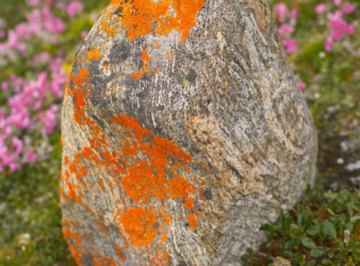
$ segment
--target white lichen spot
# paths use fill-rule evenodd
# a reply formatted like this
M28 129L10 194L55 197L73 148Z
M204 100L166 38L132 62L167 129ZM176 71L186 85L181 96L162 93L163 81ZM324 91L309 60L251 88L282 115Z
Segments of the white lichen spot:
M226 41L221 32L217 32L217 39L220 49L223 50L226 45Z

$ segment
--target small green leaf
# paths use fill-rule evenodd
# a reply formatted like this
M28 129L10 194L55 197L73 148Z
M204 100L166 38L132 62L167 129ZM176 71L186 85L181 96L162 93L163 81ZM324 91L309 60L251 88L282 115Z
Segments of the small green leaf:
M275 230L273 226L268 224L265 224L261 226L260 229L261 230L269 233L274 232L275 232Z
M316 248L316 245L312 239L307 237L303 237L305 238L302 238L301 243L306 247L310 249Z
M299 226L293 223L290 225L290 232L294 234L295 235L301 234L301 230Z
M327 221L324 222L323 227L323 233L333 239L336 239L336 231L335 227L331 222L327 220Z
M310 253L312 257L319 257L323 255L327 252L327 249L318 247L316 247L312 249Z
M322 265L331 265L332 263L332 261L328 258L326 258L321 261Z
M349 215L351 218L353 216L353 212L354 204L353 202L350 202L346 204L346 208Z
M320 230L318 229L320 229L319 225L312 225L314 226L310 226L307 230L306 232L311 236L313 236L318 235Z
M356 223L354 222L360 221L360 215L356 215L352 217L350 221L352 222L350 223Z
M326 209L328 212L329 213L333 216L335 216L335 214L330 208L326 208Z

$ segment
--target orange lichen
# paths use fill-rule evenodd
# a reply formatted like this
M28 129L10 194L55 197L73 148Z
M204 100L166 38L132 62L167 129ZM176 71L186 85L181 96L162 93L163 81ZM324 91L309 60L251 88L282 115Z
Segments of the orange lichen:
M205 0L166 0L155 2L152 0L136 0L130 1L116 0L112 0L111 4L122 8L122 16L120 16L121 25L126 29L129 40L132 42L138 37L150 34L160 35L158 36L168 35L173 30L177 31L181 36L181 41L183 41L189 36L191 28L195 26L196 22L196 18L205 3Z
M85 116L85 98L89 92L88 93L85 89L85 83L90 73L87 69L81 69L78 74L77 76L70 75L70 80L74 81L76 88L73 88L72 91L69 91L69 95L73 96L74 116L75 121L80 124L84 124L86 123Z
M151 265L156 266L162 266L169 265L168 260L169 260L169 256L167 251L163 250L158 250L157 254L156 252L156 257L150 259Z
M134 42L137 37L143 37L148 35L159 36L167 36L172 32L176 32L178 35L181 42L185 41L188 37L192 28L195 26L197 16L204 5L206 0L164 0L160 1L146 0L134 0L130 1L118 0L112 0L111 3L116 10L121 10L120 21L119 26L125 30L130 42ZM140 80L143 75L151 71L150 62L150 58L147 54L146 50L143 51L143 66L139 71L132 74L132 78ZM111 27L105 22L103 22L103 28L110 35L114 35L114 30L115 24ZM162 49L158 41L154 40L152 44L152 49ZM165 59L169 60L172 54L171 49L167 54ZM108 17L109 20L114 12L109 12ZM144 60L144 52L146 54ZM154 70L157 72L158 68Z
M194 193L196 189L195 186L194 186L184 178L180 177L182 178L175 178L168 181L169 189L170 193L172 198L178 198L185 197L191 193Z
M158 221L157 216L155 212L147 209L137 208L133 209L129 209L120 217L119 221L122 225L125 231L130 238L132 242L135 246L140 247L146 246L152 243L156 236L158 231L156 228L156 225Z
M68 156L64 156L64 161L63 159L64 164L68 164L69 162Z
M142 73L138 72L135 73L134 74L133 72L132 77L138 80L140 80L142 77Z
M194 209L195 199L190 197L189 196L186 200L184 206L185 204L185 206L188 210L192 210Z
M197 219L195 215L196 214L189 214L188 217L188 223L190 227L192 230L196 230L198 228L198 224Z
M134 78L139 80L145 74L150 72L151 70L151 68L149 64L150 62L150 58L146 50L143 50L142 53L142 60L143 64L139 72L137 72L132 75Z
M82 264L82 258L84 255L84 248L82 245L82 241L83 237L75 233L70 227L75 227L76 229L76 224L75 224L71 222L64 222L63 225L62 230L64 238L68 241L70 249L72 256L77 264L80 265Z
M117 266L117 263L113 260L109 258L101 256L100 256L93 258L93 264L96 266Z
M126 192L131 199L139 201L142 200L148 202L151 198L152 195L159 200L167 200L168 196L164 193L165 189L165 180L161 180L162 178L154 174L150 165L144 161L142 161L137 164L132 165L129 170L129 175L122 179L122 184Z
M150 245L154 248L149 258L154 261L154 265L163 265L168 262L167 253L162 245L167 241L171 223L173 219L168 213L166 202L171 199L183 204L181 220L187 220L190 228L194 230L198 227L197 220L198 211L194 208L195 200L199 195L196 186L189 181L197 179L190 176L190 169L189 164L193 162L191 156L182 150L173 142L165 138L156 136L149 130L145 128L134 118L127 115L119 115L111 119L113 133L120 138L114 139L106 133L86 111L87 103L91 96L91 90L90 86L91 74L87 69L80 69L78 74L69 76L74 88L69 89L69 96L73 98L74 120L92 136L84 147L77 154L71 154L71 160L65 155L62 174L63 186L61 192L62 201L72 201L79 204L92 215L102 216L98 209L93 209L85 196L89 193L94 193L94 187L115 196L120 184L127 199L136 202L137 208L126 209L122 202L118 201L119 208L113 215L121 234L126 237L122 238L122 242L125 248L130 244L137 248L145 247ZM80 261L82 255L78 253L81 238L76 237L75 230L70 232L65 230L67 239L73 239L78 244L70 247L76 262ZM94 265L117 265L110 259L94 253ZM149 70L150 57L145 49L142 53L143 66L140 75ZM98 222L99 232L106 235L108 232L103 222ZM102 173L113 178L96 177L98 184L92 182L95 173ZM114 251L117 250L118 259L125 261L122 250L114 245ZM155 203L159 204L159 209L152 209ZM97 59L94 54L87 57Z
M101 50L100 52L99 48L95 48L90 50L87 52L87 61L95 60L96 61L100 59L101 57Z
M101 25L102 27L106 32L109 36L112 36L118 33L118 30L113 26L109 26L109 25L106 21L102 21Z
M142 127L137 121L135 118L131 117L128 115L124 115L120 116L117 116L112 119L112 122L114 122L118 124L123 127L126 132L130 137L133 136L137 139L141 141L142 141L145 136L149 136L151 135L151 131Z
M125 262L127 260L125 255L124 254L123 250L122 249L119 245L116 245L116 249L117 255L121 260Z

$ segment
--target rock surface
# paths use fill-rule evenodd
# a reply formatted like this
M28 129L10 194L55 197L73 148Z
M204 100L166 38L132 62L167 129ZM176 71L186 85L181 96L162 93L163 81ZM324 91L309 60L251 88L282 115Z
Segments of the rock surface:
M294 78L278 39L268 3L264 0L113 0L101 14L79 51L66 89L62 117L63 155L61 186L61 206L63 213L63 232L75 261L81 265L240 265L240 258L247 247L255 248L265 239L259 228L262 224L274 222L282 212L294 206L306 188L314 179L316 156L316 138L310 114L301 93L295 88Z

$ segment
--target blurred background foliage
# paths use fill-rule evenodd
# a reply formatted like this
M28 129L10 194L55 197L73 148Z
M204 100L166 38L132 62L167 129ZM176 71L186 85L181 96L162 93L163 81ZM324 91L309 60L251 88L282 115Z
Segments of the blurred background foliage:
M355 10L346 16L346 20L356 28L356 32L335 43L331 50L326 51L324 41L329 34L327 13L318 14L315 10L319 4L326 4L329 12L331 8L336 9L337 0L301 0L296 1L271 1L273 5L285 4L289 10L294 9L298 12L295 21L289 22L294 31L284 35L283 40L295 40L285 49L294 49L288 54L300 87L309 103L319 135L318 181L315 188L309 190L300 204L292 211L280 219L277 224L264 226L263 230L269 234L269 241L257 252L250 251L244 258L244 265L360 265L360 220L359 216L360 158L360 40L358 31L360 22L360 3L356 0L346 2L358 5ZM74 265L61 233L61 213L59 207L59 174L61 154L59 119L59 109L54 108L53 113L56 117L49 132L45 133L40 129L41 123L35 128L17 130L15 147L25 147L25 136L29 134L33 147L42 147L33 159L13 165L13 171L6 166L0 173L0 265ZM109 2L105 0L87 0L78 14L71 17L55 8L53 13L64 21L66 28L57 34L56 44L36 38L27 43L27 56L15 56L0 65L0 82L6 82L14 74L27 80L37 79L40 73L49 71L49 65L34 63L31 58L46 51L55 61L59 56L62 70L65 74L70 71L78 46L85 34L91 27L100 11ZM3 22L5 35L0 38L0 43L7 41L6 31L15 27L24 21L30 9L26 0L1 0L0 18ZM7 110L8 101L16 92L0 88L0 110ZM62 97L52 95L43 99L44 112L53 105L60 106ZM278 16L274 15L279 24L284 24ZM49 73L48 78L53 80L60 77L54 77ZM0 114L0 137L2 132ZM58 2L71 3L64 0Z

